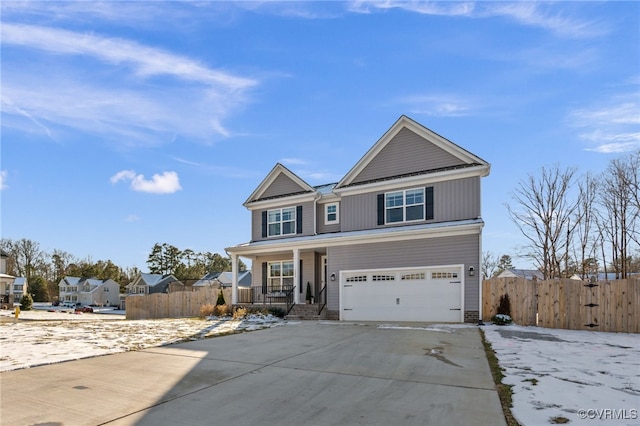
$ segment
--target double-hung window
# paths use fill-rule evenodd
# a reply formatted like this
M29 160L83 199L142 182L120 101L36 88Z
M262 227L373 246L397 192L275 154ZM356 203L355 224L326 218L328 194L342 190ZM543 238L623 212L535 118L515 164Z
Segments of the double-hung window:
M281 291L289 289L293 287L294 270L293 261L277 261L268 263L268 283L270 291Z
M333 203L331 204L327 204L325 207L325 225L339 223L339 216L338 205L337 203Z
M296 207L289 207L287 208L269 210L267 214L268 224L268 237L275 236L295 234L296 232Z
M425 219L425 188L412 189L387 193L385 195L385 223L391 223L416 221Z

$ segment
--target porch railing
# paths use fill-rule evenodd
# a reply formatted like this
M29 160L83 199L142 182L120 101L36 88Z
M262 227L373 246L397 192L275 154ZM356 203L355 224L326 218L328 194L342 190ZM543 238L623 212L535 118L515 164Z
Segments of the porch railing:
M318 304L319 306L318 315L320 315L326 306L327 302L327 291L326 293L327 286L325 285L320 291L318 295Z
M238 303L259 304L271 305L272 304L285 304L288 311L294 305L294 294L295 286L259 286L261 287L242 288L238 289Z

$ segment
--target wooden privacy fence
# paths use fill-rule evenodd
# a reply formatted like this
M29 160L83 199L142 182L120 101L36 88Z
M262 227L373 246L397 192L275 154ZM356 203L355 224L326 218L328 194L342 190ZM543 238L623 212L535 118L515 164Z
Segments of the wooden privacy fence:
M495 278L483 281L482 301L483 305L483 321L490 321L492 316L496 314L500 298L504 293L509 295L511 310L511 316L514 322L520 325L531 325L549 328L634 333L640 333L640 278L635 278L623 280L591 282L567 279L539 280L528 280L524 278Z
M192 317L198 316L203 305L215 305L220 291L220 289L204 287L193 291L179 291L167 293L161 293L146 295L132 295L126 297L126 319L136 320L145 319ZM231 289L227 288L222 290L226 302L231 303Z

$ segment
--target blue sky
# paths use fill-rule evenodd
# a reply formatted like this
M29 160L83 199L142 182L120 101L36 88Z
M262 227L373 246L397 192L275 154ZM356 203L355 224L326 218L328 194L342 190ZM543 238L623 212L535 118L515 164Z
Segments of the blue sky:
M636 2L277 2L1 2L2 18L1 237L34 240L45 250L61 249L81 258L112 261L122 267L136 266L144 271L152 245L165 242L179 248L224 253L224 248L250 240L250 213L241 205L278 161L314 186L338 181L403 113L491 163L491 175L483 180L484 250L514 256L525 241L510 220L505 207L518 182L545 165L577 166L580 172L602 172L610 160L640 148L640 3ZM516 258L515 266L529 266Z

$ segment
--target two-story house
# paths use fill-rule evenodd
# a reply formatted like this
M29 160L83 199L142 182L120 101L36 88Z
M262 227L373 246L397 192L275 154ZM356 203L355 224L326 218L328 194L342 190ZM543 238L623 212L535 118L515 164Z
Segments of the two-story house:
M132 282L127 285L127 293L130 295L145 295L157 293L169 293L175 291L180 291L184 289L184 284L178 280L175 276L171 275L144 273L140 273Z
M9 259L9 254L3 250L0 250L0 302L3 306L7 307L11 306L15 303L19 303L23 296L27 293L28 285L26 278L22 277L15 277L12 275L7 274L7 263Z
M61 304L76 305L108 306L119 305L119 297L120 287L118 283L111 279L104 280L93 278L65 277L58 283L59 293L59 299Z
M313 187L282 165L278 163L243 204L251 213L251 241L226 249L232 258L232 302L237 304L238 258L243 257L252 260L253 289L264 296L290 294L294 303L304 303L307 283L320 306L325 303L329 318L344 320L397 321L477 322L481 316L481 239L484 222L481 217L481 178L489 174L490 166L486 161L405 116L401 116L391 127L338 183Z

